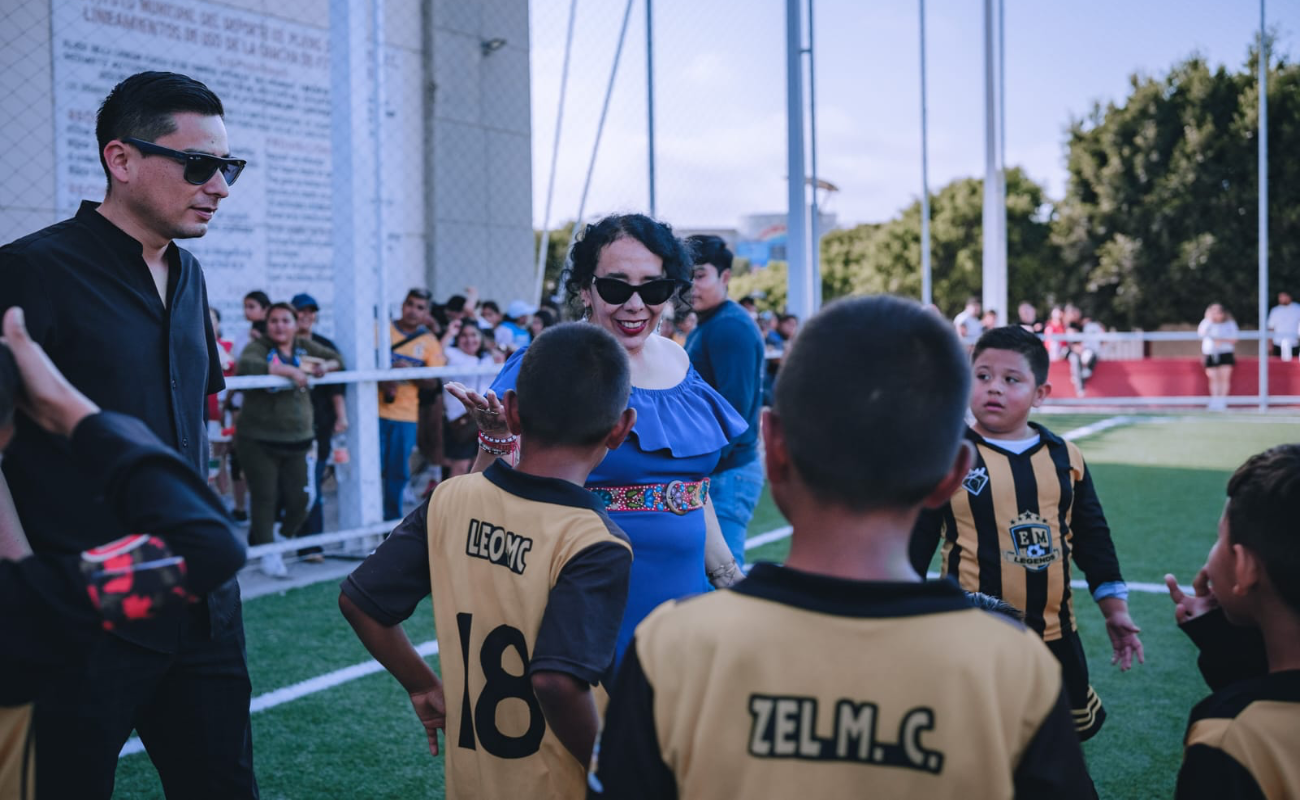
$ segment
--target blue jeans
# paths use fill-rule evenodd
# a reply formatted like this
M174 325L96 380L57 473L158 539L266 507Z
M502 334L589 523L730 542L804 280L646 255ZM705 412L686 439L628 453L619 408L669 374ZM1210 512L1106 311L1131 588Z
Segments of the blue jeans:
M738 565L743 565L748 526L760 498L764 484L764 473L761 461L756 459L750 463L712 474L709 493L725 539Z
M380 418L381 471L383 490L383 508L385 520L402 519L402 494L410 478L410 454L417 441L418 423L398 421Z

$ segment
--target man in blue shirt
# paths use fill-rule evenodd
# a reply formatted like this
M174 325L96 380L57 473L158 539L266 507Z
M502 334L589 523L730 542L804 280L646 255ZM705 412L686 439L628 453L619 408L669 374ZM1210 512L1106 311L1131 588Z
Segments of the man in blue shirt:
M693 277L692 302L699 324L687 339L686 349L694 366L706 381L725 397L750 426L725 448L711 480L709 494L728 544L738 564L743 564L747 528L762 491L764 476L757 448L759 414L761 409L764 344L758 327L742 307L727 297L727 284L731 276L733 255L721 238L713 235L695 235L687 239L695 254Z

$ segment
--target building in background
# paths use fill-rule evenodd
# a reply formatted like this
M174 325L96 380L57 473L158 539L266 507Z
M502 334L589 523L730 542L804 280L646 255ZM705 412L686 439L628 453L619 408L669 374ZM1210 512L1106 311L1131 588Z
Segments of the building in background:
M475 283L493 296L527 295L532 289L532 252L529 0L384 0L381 17L384 70L375 71L373 0L281 0L273 4L243 0L172 0L162 3L85 0L33 0L6 5L0 16L6 35L0 67L0 243L71 216L82 199L100 200L105 186L93 130L98 104L121 78L143 70L176 71L205 82L223 99L232 149L251 163L202 240L186 242L204 266L212 303L236 326L243 294L257 287L279 300L304 291L322 300L321 331L350 339L335 323L347 313L370 320L390 314L373 308L378 285L394 307L410 286L427 286L442 298ZM376 126L375 97L385 98Z

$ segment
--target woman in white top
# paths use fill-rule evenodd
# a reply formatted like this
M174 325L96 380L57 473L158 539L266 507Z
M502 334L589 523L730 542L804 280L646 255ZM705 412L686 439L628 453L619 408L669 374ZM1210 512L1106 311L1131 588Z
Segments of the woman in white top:
M1223 410L1227 408L1226 398L1229 393L1231 376L1235 362L1234 352L1238 334L1238 328L1234 320L1221 304L1213 303L1207 307L1204 318L1198 326L1198 334L1202 339L1202 349L1211 398L1208 407L1212 410Z
M468 415L462 402L444 388L444 453L449 469L448 478L469 473L478 449L477 439L478 427L472 416ZM486 340L478 326L471 321L451 323L458 328L454 335L454 343L444 349L448 367L475 367L491 365L496 361L493 351L486 346ZM468 375L455 378L459 383L481 394L491 385L494 375Z

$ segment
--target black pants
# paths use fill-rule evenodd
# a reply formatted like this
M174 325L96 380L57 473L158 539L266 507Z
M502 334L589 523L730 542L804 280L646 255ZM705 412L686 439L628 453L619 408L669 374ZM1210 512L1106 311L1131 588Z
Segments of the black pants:
M1106 719L1106 711L1090 683L1086 657L1080 636L1072 630L1060 639L1045 642L1048 648L1061 664L1063 681L1072 709L1076 732L1081 741L1086 741L1098 733Z
M119 753L134 727L159 773L167 798L230 800L259 797L253 769L249 708L251 689L245 657L242 619L235 619L232 633L219 640L209 639L206 603L187 608L178 652L169 654L153 651L108 634L102 635L84 665L50 681L36 705L37 785L38 798L92 800L111 798Z

